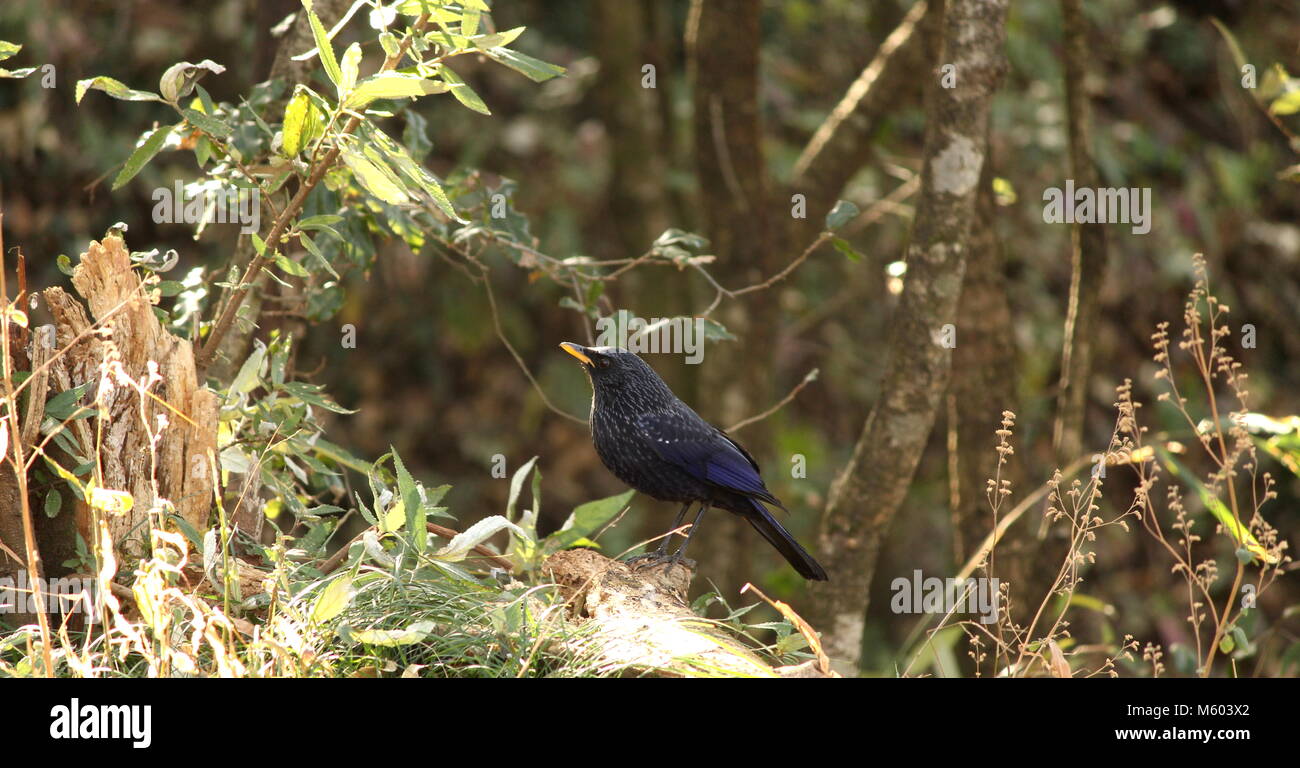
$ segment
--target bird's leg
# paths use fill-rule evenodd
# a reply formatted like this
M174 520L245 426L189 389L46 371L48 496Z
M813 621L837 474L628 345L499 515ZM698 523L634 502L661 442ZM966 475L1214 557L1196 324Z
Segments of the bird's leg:
M667 553L668 544L673 535L678 532L684 518L691 505L692 502L688 502L683 505L667 535L665 535L655 553L661 557L665 556Z
M679 529L686 514L693 502L686 502L681 508L672 526L669 531L661 540L659 545L653 553L646 553L632 557L624 562L631 564L640 560L652 560L656 561L666 559L668 556L667 552L668 544L674 533Z
M706 501L701 507L697 515L685 537L685 540L681 546L671 558L671 564L674 565L680 561L684 555L690 540L698 528L701 520L705 512L711 507Z

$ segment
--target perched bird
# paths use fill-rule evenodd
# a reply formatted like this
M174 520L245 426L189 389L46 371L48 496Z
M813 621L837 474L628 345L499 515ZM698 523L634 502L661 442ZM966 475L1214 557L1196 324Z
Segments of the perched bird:
M770 504L785 509L763 484L756 461L735 440L705 421L673 393L657 373L635 354L615 347L586 347L566 341L559 346L579 361L594 386L590 422L596 451L607 469L634 489L658 500L683 503L672 530L678 529L692 504L702 505L680 549L670 557L666 553L671 530L650 559L677 561L681 558L705 511L715 506L742 516L806 579L827 580L826 572L763 505Z

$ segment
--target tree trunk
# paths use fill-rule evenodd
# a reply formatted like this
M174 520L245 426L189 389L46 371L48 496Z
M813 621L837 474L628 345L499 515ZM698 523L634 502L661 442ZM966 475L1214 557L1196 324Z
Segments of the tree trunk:
M945 327L955 321L968 248L968 234L986 151L989 103L1005 69L1004 41L1007 0L952 0L946 7L942 23L944 53L934 62L927 102L927 123L922 185L911 244L906 255L908 268L900 301L890 321L882 396L865 422L851 458L832 487L819 538L820 556L832 580L811 585L816 626L823 628L831 657L857 668L869 591L881 542L904 499L932 427L939 400L947 385L952 350L944 344ZM940 87L940 64L954 65L955 88Z
M73 273L72 282L90 310L56 286L41 292L55 323L34 332L26 353L34 370L48 361L48 366L32 376L20 435L28 460L43 437L39 430L47 398L88 383L79 405L96 410L96 416L68 421L66 428L79 456L69 456L52 441L43 447L45 457L71 472L78 462L95 461L92 471L80 477L89 495L93 483L97 510L55 481L63 502L53 519L41 513L45 495L30 494L39 551L53 576L68 572L61 563L73 554L78 533L87 542L97 541L91 524L95 514L103 516L115 548L129 559L147 554L150 527L159 523L163 512L173 512L196 530L204 530L214 497L212 459L215 453L219 403L214 393L197 385L192 344L169 334L155 316L149 287L142 285L122 238L110 235L101 242L92 242ZM21 519L21 504L11 460L0 475L0 543L17 555L26 550L12 522ZM93 332L91 316L101 329Z
M967 264L960 297L956 325L961 336L952 353L952 375L948 396L950 510L952 516L953 560L960 568L992 528L993 523L986 493L986 481L994 476L998 456L995 449L1003 411L1013 406L1016 364L1010 311L1003 272L1003 255L994 225L996 213L992 184L992 165L986 162L977 194L976 215L970 231ZM1016 481L1006 473L1012 465L1004 466L1004 478Z
M1104 224L1073 224L1072 239L1072 279L1062 358L1058 406L1053 438L1056 460L1061 467L1082 455L1093 342L1097 322L1099 297L1107 260L1107 247ZM1097 188L1098 179L1091 148L1090 108L1085 84L1087 59L1093 55L1088 46L1086 22L1081 9L1082 0L1062 0L1064 39L1064 56L1071 171L1076 188Z
M763 152L758 83L761 6L757 0L693 0L687 27L687 45L694 103L694 147L705 232L718 259L715 275L724 286L738 287L761 280L779 251L773 239L781 227L771 224L790 214L787 205L771 206ZM709 345L700 376L700 407L712 422L732 424L770 405L772 364L778 318L775 297L765 293L753 299L753 309L740 301L729 301L719 308L718 318L739 340ZM703 523L697 546L727 568L715 578L724 593L732 594L752 577L756 537L742 519L715 511ZM761 463L771 466L767 426L759 422L745 432L745 444Z
M98 487L132 494L131 509L109 516L108 527L115 543L131 556L148 550L136 540L147 536L156 506L166 499L180 517L197 530L204 530L213 500L214 480L210 455L215 452L219 403L215 393L198 386L191 342L172 336L160 324L120 237L108 236L101 243L91 242L71 280L86 302L93 317L112 332L106 339L91 334L74 343L74 339L92 325L80 303L55 286L42 293L55 320L57 349L64 351L52 368L52 394L91 381L84 401L100 411L100 417L72 422L73 433L84 456L99 457L98 471L92 474ZM140 383L154 372L161 378L146 389L158 399L146 396L112 374L120 362L121 372ZM76 508L76 526L89 542L89 508L82 502Z

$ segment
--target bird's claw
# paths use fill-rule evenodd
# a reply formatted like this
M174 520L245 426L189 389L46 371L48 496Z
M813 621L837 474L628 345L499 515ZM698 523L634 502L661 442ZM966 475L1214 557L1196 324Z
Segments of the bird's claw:
M648 552L626 558L623 562L631 568L642 567L652 561L659 561L669 558L666 554L658 552Z
M659 552L651 552L627 558L624 563L634 570L662 566L669 571L676 566L680 565L690 570L695 570L696 562L679 554L671 555Z

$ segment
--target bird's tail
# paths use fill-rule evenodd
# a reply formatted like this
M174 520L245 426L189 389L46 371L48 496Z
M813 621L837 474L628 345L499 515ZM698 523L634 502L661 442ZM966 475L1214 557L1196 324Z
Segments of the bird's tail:
M751 499L751 506L756 510L754 514L745 516L752 526L771 544L778 550L796 571L806 579L821 581L829 580L823 568L770 513L760 502Z

